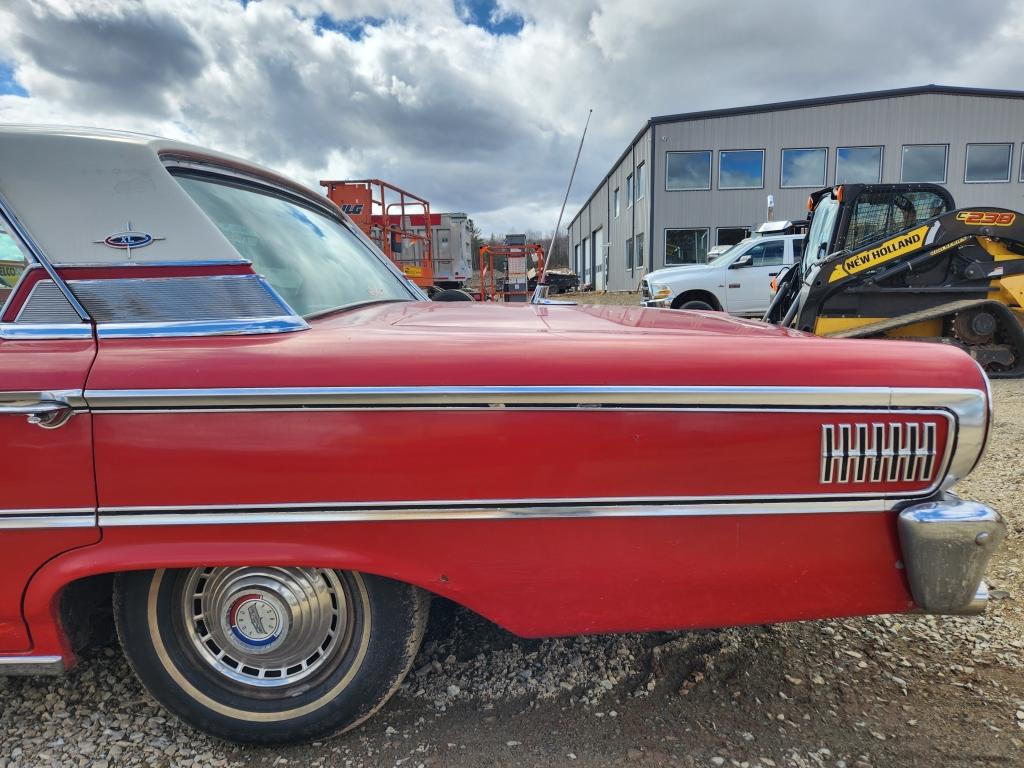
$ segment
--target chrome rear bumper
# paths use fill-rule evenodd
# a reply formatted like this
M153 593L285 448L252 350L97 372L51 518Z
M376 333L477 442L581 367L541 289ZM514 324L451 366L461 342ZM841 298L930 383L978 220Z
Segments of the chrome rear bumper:
M925 612L936 614L978 614L984 611L988 596L987 586L983 580L986 567L1005 535L1005 524L999 514L987 506L946 494L941 499L908 507L900 512L898 523L899 536L909 583L915 603Z

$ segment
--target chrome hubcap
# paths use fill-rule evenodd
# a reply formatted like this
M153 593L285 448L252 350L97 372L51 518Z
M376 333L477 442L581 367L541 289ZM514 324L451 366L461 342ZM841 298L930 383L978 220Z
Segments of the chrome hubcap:
M195 569L188 574L183 593L185 630L200 657L220 674L237 682L260 687L277 687L294 684L311 676L334 660L347 644L349 602L344 584L335 571L323 569L256 567Z

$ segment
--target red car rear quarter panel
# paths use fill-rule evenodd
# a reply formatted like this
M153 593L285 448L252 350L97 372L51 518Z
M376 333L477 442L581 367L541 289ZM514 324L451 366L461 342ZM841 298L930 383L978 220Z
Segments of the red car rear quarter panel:
M94 416L99 504L113 513L145 507L217 507L501 500L618 499L785 495L819 493L823 420L850 423L900 422L906 415L761 409L431 408L423 410L383 407L367 409L98 410ZM538 517L258 524L109 527L91 562L70 554L42 580L123 567L271 563L352 568L399 578L446 595L522 635L708 626L906 610L912 604L901 569L894 517L866 501L862 510L799 513ZM722 316L622 308L401 304L358 309L313 322L309 331L274 336L103 340L87 386L88 392L241 388L559 386L984 388L975 363L958 351L917 343L823 340ZM860 497L923 493L935 484L917 480L856 488ZM948 417L940 411L911 417L935 423L940 452L947 442ZM445 474L453 454L472 467L461 478Z

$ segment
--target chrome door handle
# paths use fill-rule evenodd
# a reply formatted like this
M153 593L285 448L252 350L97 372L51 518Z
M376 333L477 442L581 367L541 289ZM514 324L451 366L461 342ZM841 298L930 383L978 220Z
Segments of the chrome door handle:
M56 428L66 423L73 413L73 407L67 402L60 400L39 400L31 402L4 404L0 405L0 414L19 414L26 415L28 423L49 429Z

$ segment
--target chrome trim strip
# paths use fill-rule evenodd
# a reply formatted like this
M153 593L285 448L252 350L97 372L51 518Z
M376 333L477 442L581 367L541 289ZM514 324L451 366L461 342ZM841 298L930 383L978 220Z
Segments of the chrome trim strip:
M423 386L419 387L325 387L87 390L86 397L92 406L103 409L150 407L174 408L187 407L305 407L318 405L340 407L442 406L562 405L717 406L787 406L811 409L815 406L850 408L867 407L887 409L895 391L888 388L749 387L621 386ZM949 398L982 395L975 390L912 390L916 394L949 393L946 398L931 398L919 404L912 394L907 405L950 407Z
M787 508L803 505L812 506L814 510L826 508L842 511L861 511L875 503L879 509L892 509L902 500L887 501L882 497L861 495L858 500L836 501L833 494L826 494L809 500L806 495L790 496L768 496L698 497L651 496L644 497L497 498L492 499L367 501L355 502L313 502L253 504L187 505L148 506L121 506L99 507L99 514L144 513L173 513L276 512L356 513L409 512L415 510L452 512L481 509L493 510L536 509L582 507L648 508L665 507L712 507L724 509L734 502L742 502L745 507L786 504Z
M135 267L161 267L165 268L176 267L210 267L252 265L252 261L244 258L236 259L206 260L186 261L188 260L149 261L93 262L75 262L61 263L59 268L101 268L105 269Z
M0 403L8 403L12 404L23 403L32 403L40 401L63 401L76 410L88 410L88 405L83 395L83 391L78 389L70 390L30 391L0 391ZM0 508L0 515L4 510Z
M0 656L0 675L56 675L63 674L66 670L62 657L53 655L47 655L27 656Z
M139 338L184 337L222 335L244 335L292 332L309 329L308 323L297 315L283 315L275 317L225 320L217 321L188 321L137 323L98 323L96 329L98 338Z
M38 529L95 527L97 523L97 517L93 510L88 510L88 515L47 515L34 512L23 516L15 516L9 515L5 512L0 512L0 530L19 529Z
M91 324L84 323L72 324L32 324L0 323L0 339L33 341L67 339L91 339L93 335L93 328Z
M0 508L0 516L11 515L17 516L34 515L52 515L93 514L96 510L92 507L77 507L73 508Z
M17 217L2 194L0 192L0 213L11 228L36 260L48 274L71 305L83 322L90 322L90 317L84 308L67 285L48 261L39 247Z
M344 408L439 408L531 406L542 407L688 407L724 410L723 406L746 409L784 408L849 412L859 409L948 411L955 418L954 439L947 441L944 469L936 476L941 479L938 490L947 490L973 470L986 440L989 426L987 396L982 390L949 388L677 386L473 386L451 387L428 386L420 387L327 387L87 390L84 395L90 407L101 412L200 410Z
M403 508L390 505L379 505L357 509L328 510L316 507L290 509L281 507L259 511L242 512L226 510L221 511L129 514L107 514L108 510L101 510L99 524L103 527L151 526L158 525L220 525L278 523L312 523L508 519L592 518L597 517L696 517L852 513L876 513L891 507L881 499L863 501L779 502L750 503L639 505L590 505L576 506L553 504L545 506L501 506L499 501L493 506L411 508L412 504L405 504Z

